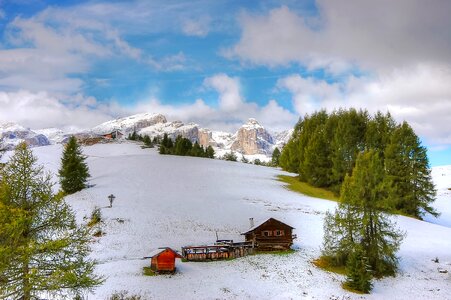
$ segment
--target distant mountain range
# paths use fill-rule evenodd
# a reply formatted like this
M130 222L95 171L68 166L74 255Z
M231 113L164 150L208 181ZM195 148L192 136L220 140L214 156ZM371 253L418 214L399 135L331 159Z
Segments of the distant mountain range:
M34 130L12 123L4 123L0 122L0 135L3 139L4 146L8 149L12 149L23 140L32 146L42 146L59 143L64 143L70 136L74 135L84 137L94 137L109 133L118 130L123 134L123 139L131 133L135 132L142 135L148 135L152 138L156 136L162 137L165 133L170 137L174 139L179 135L189 139L193 142L197 141L200 144L205 147L210 145L214 148L218 156L226 152L233 151L246 155L270 156L276 147L282 148L287 142L291 136L293 129L280 132L268 132L257 120L250 118L248 122L242 125L237 132L233 133L214 131L201 127L194 123L185 124L180 121L168 121L164 115L157 114L144 113L108 121L97 126L89 130L79 131L73 129L65 131L57 128Z

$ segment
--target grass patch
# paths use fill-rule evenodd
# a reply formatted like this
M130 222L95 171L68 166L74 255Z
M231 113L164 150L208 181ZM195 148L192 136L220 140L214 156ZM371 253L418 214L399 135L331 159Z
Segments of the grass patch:
M295 192L301 193L301 194L313 197L318 198L335 201L339 200L334 194L334 193L330 191L323 188L319 188L311 186L307 183L299 181L298 177L296 176L278 175L278 180L288 184L287 188Z
M321 269L326 271L335 273L339 274L344 275L346 274L346 270L345 266L333 266L330 262L327 257L321 256L321 257L312 261L313 264L317 267Z
M362 294L360 295L367 294L363 292L355 289L351 287L349 287L349 285L345 282L342 283L342 288L347 291L357 294Z
M154 271L149 267L143 267L143 275L148 276L155 276L158 274Z

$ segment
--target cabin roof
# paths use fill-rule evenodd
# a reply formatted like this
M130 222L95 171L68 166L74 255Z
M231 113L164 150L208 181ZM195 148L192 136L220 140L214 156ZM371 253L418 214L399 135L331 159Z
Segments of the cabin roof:
M167 250L169 250L175 253L177 258L178 257L181 258L182 256L174 250L172 248L168 247L163 247L156 249L151 252L148 257L149 258L151 258L159 255L163 252Z
M241 233L243 235L251 232L254 231L260 227L268 222L273 221L274 221L283 225L292 228L290 229L294 229L295 228L291 226L278 220L273 218L270 218L256 225L249 229L245 232Z

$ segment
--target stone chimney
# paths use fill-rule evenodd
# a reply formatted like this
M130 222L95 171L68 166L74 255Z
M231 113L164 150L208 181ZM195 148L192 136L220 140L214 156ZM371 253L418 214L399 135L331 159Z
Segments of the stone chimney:
M250 228L253 228L254 226L254 219L253 218L249 218L250 226Z

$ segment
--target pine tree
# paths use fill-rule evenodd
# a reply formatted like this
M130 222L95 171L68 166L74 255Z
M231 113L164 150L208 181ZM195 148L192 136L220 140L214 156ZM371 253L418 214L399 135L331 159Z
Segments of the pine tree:
M86 157L82 153L81 147L73 135L69 140L64 149L63 155L61 161L61 166L59 172L61 188L67 194L71 194L80 191L86 187L87 180L89 176L89 170L87 165L85 161Z
M346 280L344 285L349 288L365 293L369 293L372 288L370 267L368 263L368 259L364 255L364 251L359 247L350 254L348 261L346 265Z
M381 159L376 151L369 151L358 155L352 176L346 176L342 188L339 206L334 214L329 214L326 219L325 238L323 245L324 249L323 254L334 258L337 263L343 265L348 261L350 253L361 246L375 276L394 275L396 271L398 262L396 255L403 237L403 235L385 213L381 212L385 208L386 194L383 187L384 173L384 166Z
M206 157L211 158L213 159L214 157L215 152L213 148L211 148L213 147L209 145L206 149L205 152L206 150Z
M271 164L276 167L279 166L279 161L281 153L279 149L276 147L273 152L272 155Z
M0 298L28 300L38 298L45 292L56 295L75 295L84 290L89 290L102 283L102 278L93 274L96 263L88 258L89 251L90 233L86 226L77 226L73 212L65 202L61 193L54 195L52 189L53 185L50 174L45 174L42 167L36 165L37 160L23 142L16 149L14 154L1 172L0 189Z
M385 179L385 186L389 194L388 200L390 205L396 210L420 218L427 212L435 216L439 215L430 204L435 200L436 191L432 179L430 171L426 148L422 146L420 141L410 126L405 121L402 125L397 127L392 134L390 142L385 151L385 167L387 171L387 175Z

